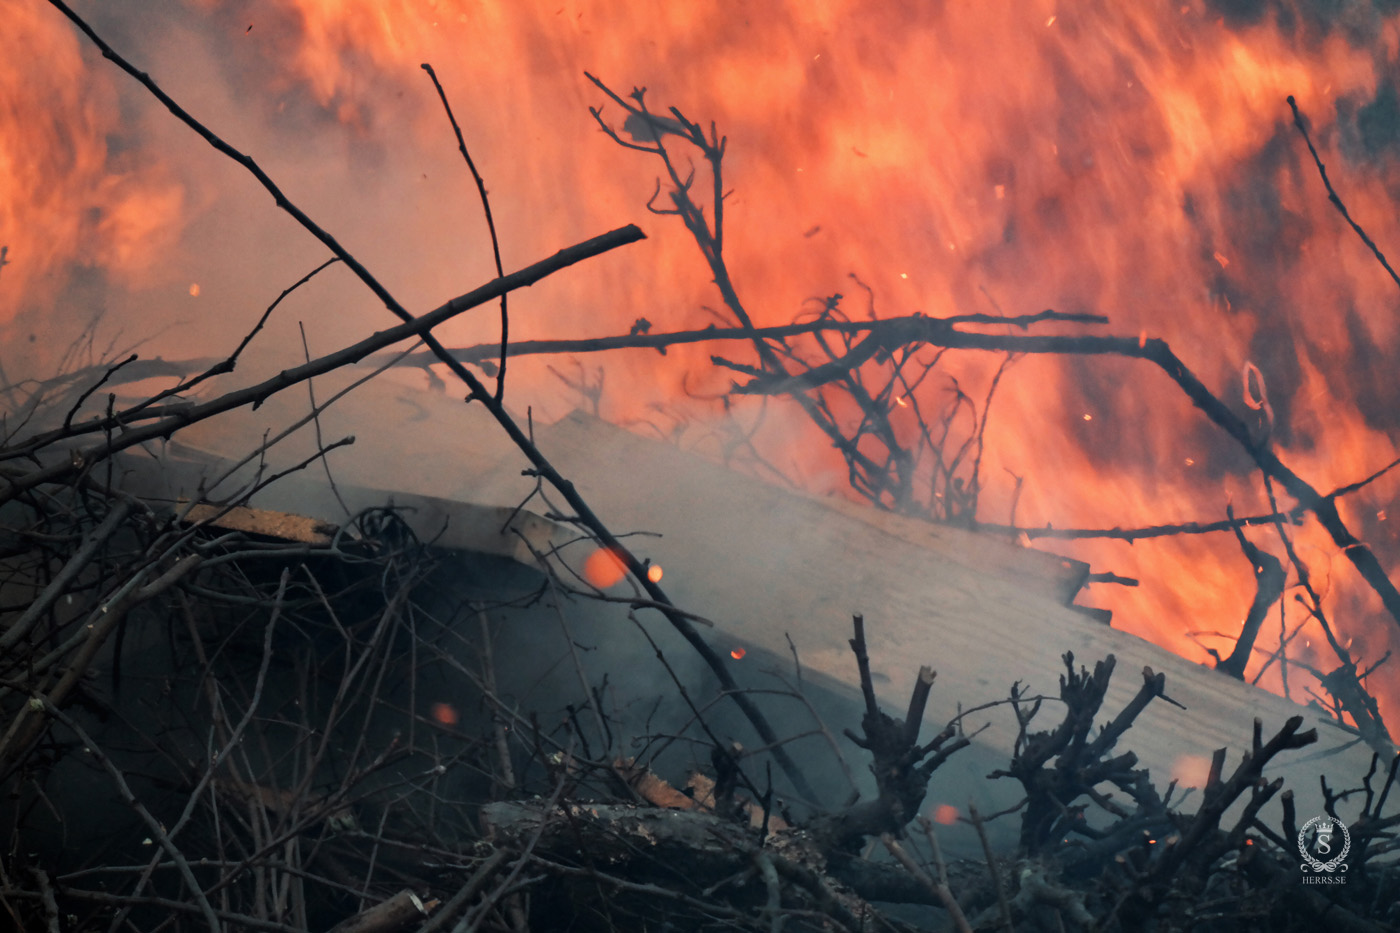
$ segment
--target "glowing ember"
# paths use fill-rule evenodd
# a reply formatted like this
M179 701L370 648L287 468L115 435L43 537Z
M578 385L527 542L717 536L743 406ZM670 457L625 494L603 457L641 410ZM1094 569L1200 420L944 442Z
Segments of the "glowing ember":
M607 589L619 583L626 574L626 568L621 559L606 548L598 548L585 560L582 570L583 577L590 584L601 589Z
M431 716L433 720L445 726L454 726L459 722L459 717L455 707L448 703L442 702L435 702L431 708Z
M957 822L959 814L958 809L952 805L946 804L939 804L933 811L932 818L935 822L941 825L951 825Z
M200 287L198 283L191 283L189 287L188 292L191 297L198 297L200 294Z
M733 659L739 660L745 657L747 650L742 647L736 647L731 650L730 654Z
M653 583L659 583L663 576L663 568L658 564L651 564L647 570L647 579Z

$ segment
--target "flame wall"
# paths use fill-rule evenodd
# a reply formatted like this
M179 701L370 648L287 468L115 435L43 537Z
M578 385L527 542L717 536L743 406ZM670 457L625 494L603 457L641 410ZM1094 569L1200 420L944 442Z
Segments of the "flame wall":
M514 297L513 337L619 334L641 315L663 330L707 324L718 297L680 223L644 213L657 167L607 140L586 110L605 101L582 77L585 67L622 91L643 83L653 107L676 106L729 136L728 258L741 294L760 323L786 323L811 296L854 292L847 272L872 284L880 314L1058 310L1108 313L1115 334L1163 336L1198 374L1245 415L1241 372L1252 362L1263 377L1283 458L1322 491L1356 480L1394 458L1400 410L1390 366L1400 346L1399 292L1329 204L1283 99L1293 93L1352 212L1382 246L1400 244L1396 19L1383 4L1142 3L892 2L689 3L281 0L240 5L164 0L137 8L84 4L98 29L199 117L254 157L412 307L428 307L490 276L489 251L471 183L419 62L437 68L492 192L508 268L626 221L641 221L651 238ZM0 226L11 263L0 272L0 312L9 323L5 366L39 372L102 309L104 341L147 340L146 355L189 356L226 352L277 292L323 257L236 167L215 155L83 44L58 13L37 0L1 0L0 58L11 72L0 83ZM990 429L982 519L1007 520L1012 472L1027 478L1016 516L1024 525L1131 526L1268 510L1257 473L1157 372L1128 361L1028 358L1004 382ZM1236 632L1252 594L1248 563L1227 535L1124 546L1096 543L1055 545L1145 585L1093 591L1091 600L1116 609L1116 623L1201 660L1219 639L1187 632ZM603 414L622 420L648 418L729 384L698 349L581 360L607 369ZM315 353L383 324L386 316L340 273L315 283L273 327L252 373L287 365L302 318ZM1398 631L1328 539L1300 528L1301 545L1341 631L1365 660L1380 657ZM771 418L763 447L779 466L818 489L841 475L801 423ZM1345 520L1395 570L1394 482L1386 478L1342 503ZM514 399L559 410L570 402L542 361L517 365ZM493 314L448 329L449 344L493 339ZM988 373L985 359L953 364L973 384ZM21 361L12 343L34 339Z

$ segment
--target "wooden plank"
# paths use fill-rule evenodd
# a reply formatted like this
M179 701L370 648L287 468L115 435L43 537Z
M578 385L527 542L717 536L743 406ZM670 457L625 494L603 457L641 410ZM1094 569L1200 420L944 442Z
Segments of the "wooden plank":
M1031 568L1023 574L1011 558L981 562L952 559L945 547L962 536L911 533L886 520L863 517L735 473L579 414L537 430L538 444L617 533L645 530L662 536L631 539L640 554L664 565L664 584L677 603L718 623L713 641L755 645L774 657L787 657L786 635L795 641L805 667L839 684L854 685L855 671L848 644L852 612L865 614L872 667L886 676L876 689L887 709L903 710L920 663L940 671L929 706L929 723L945 720L964 707L1005 697L1012 681L1054 697L1066 650L1088 666L1112 652L1119 662L1102 717L1105 721L1136 693L1144 666L1166 673L1168 694L1187 709L1153 702L1124 741L1163 786L1174 776L1185 786L1200 786L1213 750L1228 746L1231 770L1247 745L1255 716L1271 731L1296 714L1319 728L1321 743L1280 763L1270 774L1284 776L1297 795L1300 813L1320 812L1319 775L1352 780L1363 774L1371 754L1325 715L1188 661L1138 637L1106 626L1061 603L1062 590L1046 589L1043 554L1014 549ZM1000 754L1009 754L1017 734L1011 712L1003 707L974 718L969 727L988 724L979 741ZM519 486L503 462L479 493L489 498L518 496Z
M929 723L948 719L958 707L1004 698L1012 681L1054 696L1065 650L1087 665L1113 652L1119 663L1103 719L1135 694L1144 665L1166 673L1168 693L1188 709L1154 702L1125 740L1163 787L1170 776L1198 785L1214 749L1234 749L1226 768L1234 768L1256 715L1270 731L1297 713L1319 728L1323 742L1274 768L1297 794L1300 815L1319 812L1318 776L1350 780L1364 772L1370 752L1332 724L1330 718L1187 661L1135 636L1104 626L1066 605L1083 580L1084 565L960 529L929 527L908 519L788 492L580 414L534 428L538 445L616 533L650 532L661 536L628 538L639 554L664 566L663 584L679 605L719 624L708 636L723 649L743 644L776 658L787 657L790 634L808 671L842 690L855 683L848 645L851 612L865 614L872 665L887 678L877 685L882 704L902 710L921 662L940 671L929 706ZM503 541L495 522L530 495L535 481L520 474L527 464L477 406L370 384L340 413L340 427L323 415L325 437L352 429L362 440L332 461L339 479L356 485L355 501L414 495L425 517L483 508L465 523L450 517L446 526L474 525L484 537L469 545L492 553L490 540ZM257 504L335 520L324 482L310 472L288 477L260 495ZM1001 707L980 715L968 727L988 723L978 742L1003 763L1016 737L1010 712ZM253 419L235 431L182 432L182 438L233 456L230 438L262 436ZM590 548L585 541L562 550L577 567ZM561 529L551 524L534 531L558 543ZM757 683L752 664L736 663L738 673ZM502 551L523 562L531 558L519 545ZM424 412L417 420L395 416L410 410ZM470 536L440 543L466 546Z
M1022 546L999 537L895 514L836 497L822 499L823 504L847 517L867 523L907 542L936 554L940 559L969 570L1017 577L1024 585L1035 587L1065 606L1072 603L1087 579L1090 569L1088 563Z

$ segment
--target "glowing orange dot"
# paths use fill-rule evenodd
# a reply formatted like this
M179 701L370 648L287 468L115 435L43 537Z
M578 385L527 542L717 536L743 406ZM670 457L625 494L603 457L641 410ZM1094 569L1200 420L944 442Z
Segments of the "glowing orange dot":
M647 579L653 583L659 583L663 576L663 571L660 565L656 564L649 565L647 573Z
M586 559L583 568L583 575L587 582L601 589L609 588L622 580L627 570L619 557L607 548L599 548Z
M746 650L741 647L733 648L730 653L732 658L736 660L742 659L746 654Z
M199 297L201 289L198 283L191 283L188 292L191 297Z
M1181 787L1204 787L1210 771L1210 760L1202 756L1186 754L1177 757L1173 763L1170 774L1171 779L1176 780Z
M934 809L933 816L933 820L940 825L952 825L957 821L959 813L956 807L948 804L940 804Z
M441 724L448 726L452 726L456 725L459 719L458 714L454 707L450 704L443 702L437 702L432 705L431 710L431 715L434 720Z
M1087 422L1092 420L1092 415L1086 412L1083 416L1083 420Z

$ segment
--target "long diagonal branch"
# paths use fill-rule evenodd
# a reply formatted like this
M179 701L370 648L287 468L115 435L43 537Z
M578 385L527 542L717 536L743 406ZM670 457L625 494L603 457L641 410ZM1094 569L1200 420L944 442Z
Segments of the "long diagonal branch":
M694 647L766 744L775 745L773 754L796 789L810 800L817 799L799 767L778 743L778 736L760 710L740 689L720 654L709 645L685 616L668 610L674 604L657 583L649 579L645 565L615 537L568 480L555 469L498 399L475 375L449 353L431 332L432 324L413 316L355 256L290 200L250 156L240 152L187 112L147 75L136 68L111 47L82 18L60 0L49 0L111 61L138 82L169 111L214 148L246 169L273 197L276 204L339 258L405 327L420 335L431 351L469 388L468 400L480 401L530 462L534 470L564 497L583 526L617 557L657 604L672 626ZM639 229L633 225L618 232L618 245L644 237ZM491 288L507 280L499 279L476 292L491 291L482 301L501 293Z

